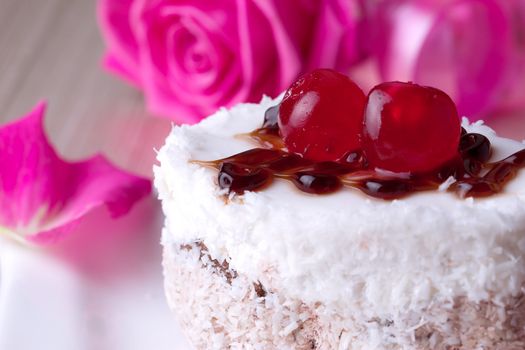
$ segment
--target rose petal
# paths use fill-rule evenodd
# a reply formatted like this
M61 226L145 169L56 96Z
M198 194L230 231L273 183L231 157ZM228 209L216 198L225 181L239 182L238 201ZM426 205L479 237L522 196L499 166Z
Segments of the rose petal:
M505 8L509 22L512 28L512 50L507 74L505 91L503 93L504 98L500 103L496 112L503 113L508 113L514 111L525 109L525 91L522 86L525 79L525 0L500 0L499 3Z
M239 40L239 50L238 55L243 78L239 89L228 106L241 101L254 102L260 100L263 94L274 96L281 92L301 71L303 67L298 52L299 43L294 43L285 29L282 18L278 14L278 10L274 1L259 1L249 2L241 0L237 0L237 21ZM276 70L278 74L268 75L268 72ZM269 18L274 19L270 23ZM289 16L291 21L293 16Z
M137 88L141 88L141 82L138 78L136 71L130 71L127 67L123 66L118 58L114 54L110 53L106 53L103 59L102 63L104 68L108 70L109 72L114 73L121 77L131 85Z
M263 94L276 95L286 88L295 77L305 69L305 58L300 56L305 54L314 18L314 11L297 2L289 5L279 1L256 1L200 2L192 5L162 1L153 2L138 0L132 10L132 23L140 48L145 91L149 108L183 122L197 121L222 106L230 106L239 102L254 102L259 100ZM190 56L195 53L205 58L206 70L194 73Z
M134 0L98 0L97 16L101 30L107 46L111 60L105 62L105 67L113 71L118 74L123 74L124 77L135 85L140 85L140 78L138 45L131 28L129 19L131 7Z
M140 78L139 83L144 92L148 109L156 114L168 117L178 122L196 122L222 106L228 107L240 102L258 102L263 94L274 96L279 94L300 74L307 70L313 48L314 31L322 1L316 0L252 0L189 1L151 0L98 0L103 3L99 6L101 22L108 46L108 67L133 82L134 74ZM327 59L331 65L339 65L354 44L345 26L337 35L337 43L328 46L330 52L337 51L340 57L334 60ZM344 6L344 2L334 10L336 14ZM130 71L130 62L139 66Z
M33 111L23 118L0 128L0 158L3 164L0 174L0 230L18 236L41 242L45 242L68 230L83 216L91 210L105 204L112 216L116 217L126 214L136 202L151 192L151 181L130 174L113 166L103 157L98 155L88 160L79 162L66 162L59 157L49 143L43 129L43 117L46 105L41 102Z
M132 23L140 48L144 91L147 99L148 108L156 114L167 116L179 122L194 123L234 99L231 95L239 91L240 74L239 65L235 63L235 55L230 58L229 47L236 47L236 35L232 37L227 36L225 30L231 27L231 20L225 20L219 16L211 17L212 14L220 14L228 8L228 4L210 3L201 3L197 6L182 5L178 6L166 1L152 2L144 0L135 1L132 11ZM216 76L214 80L208 79L210 86L202 86L203 78L196 74L189 74L183 69L177 68L180 58L175 60L174 55L181 57L185 56L186 51L171 52L167 50L173 49L173 30L185 31L188 36L192 36L198 42L197 35L204 35L197 32L191 26L199 25L199 31L204 30L207 36L206 40L213 44L207 46L218 51L220 58L218 67L214 67ZM225 103L224 97L229 98ZM230 10L236 10L233 6ZM190 28L186 27L190 23Z
M393 0L378 6L378 16L375 26L379 33L379 39L375 48L383 79L392 80L412 81L441 88L453 97L458 106L459 112L472 118L479 118L496 105L502 94L509 57L509 26L501 6L494 0L449 0L436 2L420 1Z
M310 69L322 67L332 67L338 70L347 70L363 56L357 42L359 31L359 26L362 20L360 17L358 0L326 0L321 3L319 15L315 29L309 65Z

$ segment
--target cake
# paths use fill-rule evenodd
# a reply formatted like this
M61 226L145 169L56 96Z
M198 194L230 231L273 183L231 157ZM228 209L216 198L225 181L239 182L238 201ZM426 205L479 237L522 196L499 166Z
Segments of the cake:
M155 182L166 218L162 236L165 288L168 302L193 345L198 349L237 349L462 350L525 350L525 172L516 167L499 167L501 186L492 191L468 192L477 186L466 186L451 174L435 186L386 196L344 183L325 194L314 194L299 190L295 182L277 176L258 188L235 192L218 182L217 161L266 144L253 134L278 104L284 110L282 96L275 99L265 98L258 104L241 104L229 109L223 109L194 126L175 126L158 153L159 166L155 167ZM491 144L485 163L497 168L497 161L518 153L523 164L523 143L499 137L480 121L472 124L463 118L461 139L466 135L483 135ZM409 174L384 170L380 176L407 180ZM411 109L418 102L416 98L407 100ZM279 120L282 135L286 123ZM379 94L385 104L391 100Z

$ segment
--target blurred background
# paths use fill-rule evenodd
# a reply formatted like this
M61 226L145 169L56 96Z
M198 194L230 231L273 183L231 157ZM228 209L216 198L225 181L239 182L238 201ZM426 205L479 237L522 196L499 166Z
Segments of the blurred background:
M11 120L28 113L38 101L47 100L49 104L45 120L47 130L53 143L61 154L70 159L84 158L98 151L102 152L118 165L151 178L151 168L155 155L152 149L161 145L172 124L166 119L151 118L147 115L140 92L106 73L101 65L104 49L95 13L96 1L86 0L0 0L0 122Z

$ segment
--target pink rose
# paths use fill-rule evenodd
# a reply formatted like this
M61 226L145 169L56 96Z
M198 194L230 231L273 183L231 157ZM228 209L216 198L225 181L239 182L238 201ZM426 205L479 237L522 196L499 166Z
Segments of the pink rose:
M105 66L112 71L120 75L134 85L141 86L141 81L139 73L139 48L132 29L130 21L130 11L133 0L116 0L112 1L100 1L98 9L100 24L102 30L108 47L108 52L105 58Z
M195 122L222 106L230 106L239 102L257 102L263 94L274 96L280 93L300 74L313 67L333 67L344 70L357 57L354 48L355 12L347 5L355 1L333 0L214 0L99 0L99 19L108 48L106 66L142 89L145 93L149 109L154 113L167 116L179 122Z
M486 117L501 104L505 87L507 71L511 65L510 56L510 28L508 19L501 4L510 2L506 0L442 0L438 1L418 0L375 0L368 9L376 13L368 30L376 35L372 51L377 61L382 80L412 81L424 85L434 86L447 92L457 104L459 113L467 116L472 120Z
M350 67L364 56L361 47L363 43L358 42L363 23L361 16L362 10L359 0L325 0L320 2L320 7L313 37L313 44L311 50L310 63L309 68L311 69L320 67L331 68L342 71L348 70Z
M257 101L263 93L275 95L285 88L303 69L301 64L305 59L310 30L313 25L315 7L313 2L299 1L185 1L163 0L101 0L99 9L101 23L108 46L107 67L122 75L143 89L146 96L149 109L155 113L168 116L179 122L195 122L222 106L228 106L243 101Z

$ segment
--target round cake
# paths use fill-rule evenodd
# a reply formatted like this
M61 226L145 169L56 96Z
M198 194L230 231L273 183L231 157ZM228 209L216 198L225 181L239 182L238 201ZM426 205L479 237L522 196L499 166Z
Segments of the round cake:
M451 176L436 189L415 192L397 199L375 198L353 188L342 188L330 194L318 195L301 192L289 181L277 178L261 191L231 192L218 185L217 170L203 165L201 161L217 160L254 148L254 141L244 135L260 128L266 111L282 101L265 98L258 104L241 104L229 110L223 109L194 126L175 126L158 155L160 165L155 168L155 182L166 218L163 233L165 289L168 301L193 345L198 349L296 349L401 350L525 350L525 171L519 171L501 192L481 198L458 195L447 190L456 180ZM463 119L464 132L486 135L492 146L491 162L502 159L525 148L522 143L498 137L491 129L479 122L472 124Z

